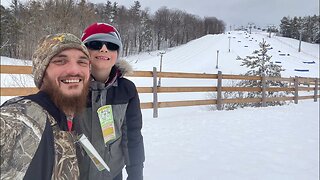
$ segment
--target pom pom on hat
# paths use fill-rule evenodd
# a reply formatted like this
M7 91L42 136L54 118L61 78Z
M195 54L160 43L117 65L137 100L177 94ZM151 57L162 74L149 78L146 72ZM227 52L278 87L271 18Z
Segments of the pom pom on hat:
M122 48L122 44L120 35L116 29L116 28L109 24L105 23L93 23L84 30L81 40L85 43L92 41L105 41L113 43L119 46L119 50L123 49Z
M82 41L79 38L72 34L66 33L60 33L56 34L50 35L44 37L40 40L37 48L32 57L32 71L34 78L35 85L40 89L45 71L50 61L54 56L67 49L78 49L82 51L87 57L90 57L89 53L86 47Z

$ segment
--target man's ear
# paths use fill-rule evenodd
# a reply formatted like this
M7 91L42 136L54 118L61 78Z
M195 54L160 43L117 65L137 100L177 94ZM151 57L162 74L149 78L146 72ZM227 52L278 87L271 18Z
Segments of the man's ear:
M45 70L41 83L40 90L44 90L47 83L47 74Z

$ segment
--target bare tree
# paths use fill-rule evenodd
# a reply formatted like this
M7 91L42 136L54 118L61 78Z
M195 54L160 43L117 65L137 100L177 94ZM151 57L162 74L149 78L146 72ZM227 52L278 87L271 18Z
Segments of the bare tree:
M161 47L161 43L164 39L165 42L167 39L167 34L169 23L170 23L169 18L170 13L167 7L161 7L160 9L156 11L153 19L154 25L154 30L156 34L157 42L157 48L159 51Z
M177 9L172 10L165 7L160 7L152 16L148 9L142 10L141 5L139 1L134 1L133 5L128 9L124 6L119 5L115 2L107 1L103 3L96 4L88 2L85 0L36 0L28 1L22 4L17 0L13 0L11 7L7 9L1 6L1 54L6 56L26 59L30 59L39 39L45 35L54 33L65 32L72 33L80 37L85 27L94 22L103 22L112 24L118 29L122 37L123 47L122 55L126 56L134 53L138 53L144 51L158 50L179 45L187 42L191 40L205 35L207 31L211 33L220 33L224 31L224 23L214 17L205 19L206 21L199 17Z

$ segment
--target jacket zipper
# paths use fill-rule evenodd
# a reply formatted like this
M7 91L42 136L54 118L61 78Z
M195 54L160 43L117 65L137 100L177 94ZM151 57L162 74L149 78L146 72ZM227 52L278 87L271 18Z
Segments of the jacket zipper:
M120 136L111 143L107 145L108 151L108 156L109 158L108 160L109 162L112 157L111 150L111 146L117 141L121 138Z

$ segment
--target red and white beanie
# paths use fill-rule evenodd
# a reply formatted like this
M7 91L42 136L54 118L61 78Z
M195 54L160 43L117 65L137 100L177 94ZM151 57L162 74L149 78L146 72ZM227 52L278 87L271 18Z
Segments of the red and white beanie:
M122 48L122 44L120 35L116 28L109 24L105 23L93 23L84 30L81 40L85 43L92 41L105 41L113 43L119 46L119 50L123 49Z

